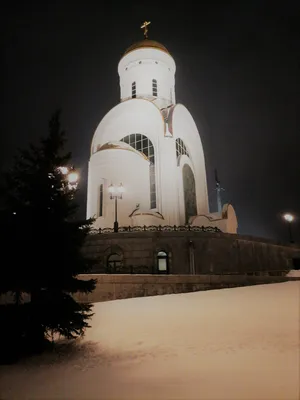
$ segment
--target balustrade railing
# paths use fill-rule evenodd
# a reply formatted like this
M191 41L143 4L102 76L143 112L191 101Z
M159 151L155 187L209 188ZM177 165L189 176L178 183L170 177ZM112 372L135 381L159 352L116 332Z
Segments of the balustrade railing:
M195 232L207 232L214 233L223 232L219 228L215 227L207 226L200 226L182 225L178 226L174 225L175 226L167 225L152 225L148 226L144 225L145 226L138 226L118 227L118 233L139 232L173 232L177 231L182 232L190 231ZM90 233L93 234L101 234L114 233L114 228L106 228L92 229Z

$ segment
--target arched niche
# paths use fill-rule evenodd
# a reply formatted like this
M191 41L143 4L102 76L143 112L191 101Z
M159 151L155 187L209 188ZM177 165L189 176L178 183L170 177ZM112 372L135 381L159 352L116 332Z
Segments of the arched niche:
M184 164L182 171L183 186L185 215L185 223L188 223L190 217L197 215L197 210L196 191L195 180L193 172L191 168L188 164Z

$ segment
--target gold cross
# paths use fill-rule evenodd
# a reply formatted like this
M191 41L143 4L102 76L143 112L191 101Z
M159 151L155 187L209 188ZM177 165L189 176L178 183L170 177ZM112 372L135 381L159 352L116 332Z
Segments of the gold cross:
M145 22L141 25L141 29L144 29L144 34L146 40L148 37L147 32L148 34L148 24L149 26L151 22L149 21L143 21Z

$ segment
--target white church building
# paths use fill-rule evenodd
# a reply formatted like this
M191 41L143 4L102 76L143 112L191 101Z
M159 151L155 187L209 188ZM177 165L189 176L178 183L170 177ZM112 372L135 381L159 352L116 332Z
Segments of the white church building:
M210 214L209 210L205 161L201 136L191 114L184 105L176 103L176 94L175 81L176 65L174 59L164 45L147 38L147 24L145 30L145 38L127 49L119 62L118 69L120 89L120 102L104 116L93 135L88 173L87 216L95 218L94 228L112 228L117 220L120 227L152 225L190 225L219 227L223 232L236 233L237 223L233 206L226 204L221 213Z

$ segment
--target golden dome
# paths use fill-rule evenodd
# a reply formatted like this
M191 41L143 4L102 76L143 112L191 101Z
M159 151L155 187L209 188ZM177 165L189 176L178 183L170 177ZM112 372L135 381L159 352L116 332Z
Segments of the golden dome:
M167 50L165 46L164 46L160 43L156 41L147 39L142 40L132 45L125 51L124 55L125 55L134 50L136 50L142 48L152 48L160 50L165 52L170 55L169 51Z

